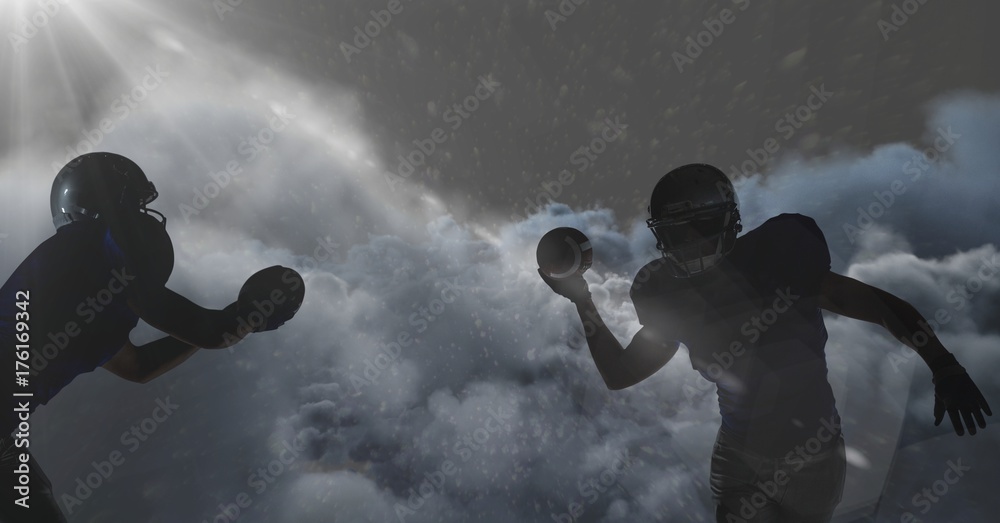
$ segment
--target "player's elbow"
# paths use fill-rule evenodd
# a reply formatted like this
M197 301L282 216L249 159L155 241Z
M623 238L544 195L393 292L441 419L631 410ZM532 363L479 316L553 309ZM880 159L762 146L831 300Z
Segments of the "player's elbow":
M132 366L126 370L120 369L114 369L113 372L121 378L134 383L145 384L152 380L155 375L154 370L147 368L146 363L139 363L139 364Z
M229 347L232 343L227 343L225 337L222 335L211 335L200 336L189 341L193 345L205 349L220 349Z
M620 374L612 375L605 373L602 377L606 386L609 390L618 391L630 387L638 382L634 377Z
M186 329L182 330L167 331L168 334L193 346L208 349L221 349L231 347L240 341L249 332L249 328L242 328L234 322L218 321L214 316L210 318L200 318L200 321L195 322Z
M104 368L119 378L134 383L143 384L147 383L151 378L144 373L137 371L133 371L131 370L127 371L120 368L114 368L106 366Z
M231 347L239 343L246 336L251 332L249 329L237 329L234 331L216 331L207 337L202 344L192 344L196 346L207 349L223 349Z
M207 349L222 349L234 346L253 331L253 326L245 320L238 317L233 310L228 308L220 311L213 311L208 315L204 316L201 321L197 343L190 343L195 346Z
M154 380L166 372L164 371L160 372L149 372L139 378L139 381L136 383L147 384Z

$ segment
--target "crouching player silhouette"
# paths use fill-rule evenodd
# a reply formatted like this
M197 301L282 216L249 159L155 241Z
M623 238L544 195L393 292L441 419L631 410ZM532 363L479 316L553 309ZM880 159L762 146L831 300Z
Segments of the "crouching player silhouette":
M31 455L31 435L45 430L30 423L33 409L48 402L77 376L101 367L126 380L144 384L182 363L200 348L215 349L233 346L250 333L274 330L295 315L304 295L304 283L295 271L275 266L251 276L237 300L220 311L203 308L165 287L174 265L173 250L163 215L145 207L158 196L154 186L134 162L115 153L90 153L72 160L57 174L49 201L57 233L40 244L19 266L0 289L0 348L4 356L0 409L0 522L66 522L51 490L51 484ZM129 334L140 320L169 335L140 347L131 344Z
M813 219L793 213L776 216L742 236L737 197L731 183L722 171L705 164L689 164L669 172L656 184L651 197L649 226L663 256L639 270L630 292L642 327L624 350L602 320L582 276L556 280L538 272L553 290L574 302L585 327L588 345L599 372L610 389L623 389L648 378L672 358L682 342L689 350L692 367L716 385L722 420L712 455L710 481L718 522L828 522L842 497L846 464L840 418L828 380L824 348L828 337L821 310L877 324L920 355L933 372L935 425L940 423L946 411L958 436L986 426L982 412L991 415L988 404L965 370L930 331L926 321L913 306L890 293L830 271L830 256L824 236Z

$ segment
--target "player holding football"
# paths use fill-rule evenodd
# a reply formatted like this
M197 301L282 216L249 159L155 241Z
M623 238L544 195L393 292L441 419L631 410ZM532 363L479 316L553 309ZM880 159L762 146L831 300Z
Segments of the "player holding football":
M272 315L253 314L253 301L244 297L221 310L204 309L164 286L173 269L173 250L163 215L145 207L158 196L154 186L134 162L114 153L90 153L72 160L58 173L52 187L50 205L57 233L39 245L17 268L0 290L0 343L4 356L3 368L11 372L30 360L31 370L26 382L16 383L14 375L4 376L0 439L0 522L66 522L53 496L50 482L29 454L29 497L21 502L13 472L30 448L30 439L15 439L17 424L38 405L46 403L77 376L101 367L127 380L143 384L177 366L201 348L221 348L231 346L250 333L276 329L296 313L303 289L278 285L289 296L288 306L271 308ZM141 319L169 336L140 346L132 345L128 335ZM30 326L30 350L14 349L19 345L17 323ZM255 299L263 294L258 290L252 294ZM32 394L15 397L15 392Z
M681 343L688 347L693 368L717 385L722 422L713 451L710 480L718 522L829 522L843 493L846 465L840 419L827 375L824 349L827 337L821 310L877 324L920 355L933 372L935 426L947 412L958 436L987 426L982 413L993 414L973 380L927 327L927 323L913 306L890 293L830 271L830 256L823 234L812 219L798 214L780 214L737 239L742 229L736 192L725 174L708 164L689 164L670 171L656 184L651 197L649 226L664 257L645 266L636 277L630 292L642 327L625 350L601 319L582 275L556 280L539 273L552 289L575 303L586 328L588 346L604 382L612 390L627 388L652 375L673 357Z

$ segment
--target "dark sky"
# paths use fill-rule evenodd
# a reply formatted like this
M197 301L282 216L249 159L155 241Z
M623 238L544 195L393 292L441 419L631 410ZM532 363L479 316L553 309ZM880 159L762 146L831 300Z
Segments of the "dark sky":
M633 135L606 149L558 199L578 208L601 203L629 218L645 210L648 192L659 175L679 164L700 160L728 168L748 159L747 149L761 148L769 137L781 138L781 148L767 159L794 152L813 158L849 149L867 151L884 142L920 140L925 105L939 95L957 90L996 91L1000 77L992 52L1000 46L993 24L1000 7L984 1L926 1L899 26L902 2L774 2L755 0L729 2L584 2L563 20L545 15L559 11L558 2L403 2L369 45L347 59L341 44L354 44L355 28L376 27L371 10L384 11L388 2L243 2L229 11L223 2L176 2L169 8L173 21L222 46L249 55L263 76L293 73L311 82L340 85L356 93L366 132L384 144L377 153L389 166L442 123L442 111L472 93L480 75L489 75L502 84L505 103L487 103L444 142L414 177L443 198L449 209L469 216L523 210L525 198L536 200L542 181L555 180L562 169L577 169L569 157L598 134L605 116L619 117ZM51 35L56 40L84 39L61 60L84 118L89 112L86 93L114 75L114 60L98 59L85 49L95 43L68 31ZM786 141L774 123L807 101L811 87L824 86L835 94ZM141 38L145 28L111 2L96 2L106 24L122 32L118 46ZM707 29L725 8L734 14L702 52L679 70L674 53L688 53L688 41ZM3 142L31 137L8 128ZM18 98L5 96L12 112ZM768 173L771 163L754 168Z
M524 198L536 199L540 181L556 179L560 170L578 168L569 158L577 148L589 144L604 117L617 116L631 128L632 140L609 147L558 200L579 208L601 203L628 217L643 211L654 180L674 166L699 160L727 167L748 160L747 148L760 149L767 138L783 138L778 155L793 151L810 158L850 149L865 151L888 141L916 142L922 137L923 106L940 94L965 89L994 92L1000 80L993 53L1000 45L993 23L1000 7L984 1L926 2L900 25L891 2L843 1L816 2L749 0L745 2L584 2L564 20L545 16L558 10L558 2L407 2L370 46L346 60L341 43L353 44L355 28L373 20L370 10L385 8L379 2L282 2L279 8L249 2L220 19L207 6L195 17L194 29L224 33L259 59L262 68L291 69L310 80L339 83L359 92L368 132L398 148L379 151L387 163L442 123L427 111L428 103L444 108L468 96L479 75L489 74L504 85L504 96L516 102L483 109L443 146L449 158L433 157L428 163L434 172L420 179L452 208L471 214L522 208ZM807 101L811 87L824 86L836 94L786 142L774 123ZM693 61L678 67L674 53L687 53L688 37L695 38L726 8L734 18ZM880 19L893 25L880 29Z

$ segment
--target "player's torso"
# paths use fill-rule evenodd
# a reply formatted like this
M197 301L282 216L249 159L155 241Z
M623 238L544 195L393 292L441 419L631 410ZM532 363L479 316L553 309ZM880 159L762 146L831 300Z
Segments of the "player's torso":
M761 357L760 348L773 349L790 340L823 344L826 338L816 297L795 282L783 277L781 264L772 261L752 235L738 238L735 249L717 266L693 278L668 278L662 293L662 313L674 317L678 338L690 349L693 359L715 361L712 355L720 351L740 353L750 351Z
M824 348L827 337L814 285L808 288L802 279L790 276L803 261L791 256L776 256L773 247L788 228L779 222L767 224L739 238L733 250L718 266L692 278L675 278L664 269L644 284L650 287L641 289L641 306L647 316L644 326L654 322L662 325L665 334L684 343L688 348L693 368L718 386L720 410L725 424L747 433L762 425L770 425L761 437L771 437L774 423L797 423L803 418L833 410L833 397L828 385ZM813 420L800 423L802 427L816 424Z
M124 255L105 228L94 222L77 222L65 226L35 249L19 266L0 290L0 337L5 343L5 354L12 358L14 331L19 307L16 302L26 303L30 339L31 367L30 388L36 395L34 405L46 402L77 375L91 371L108 360L124 345L132 328L136 326L139 317L128 307L126 289L135 277L125 265ZM17 299L17 291L27 291L27 300Z

